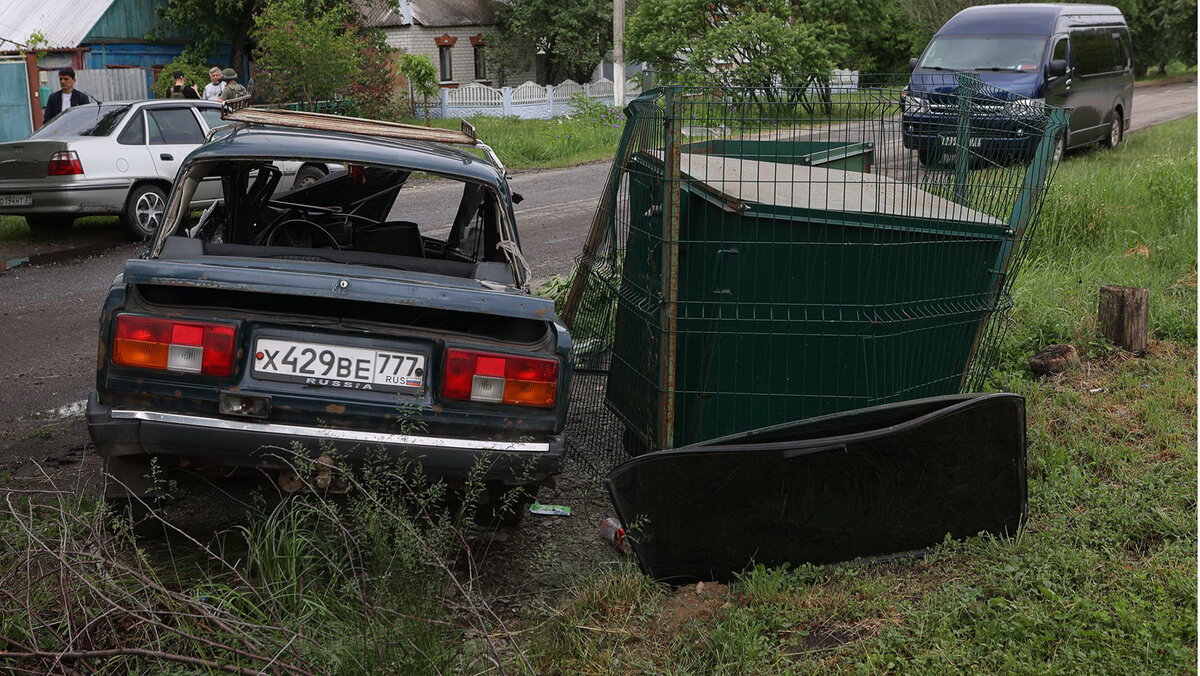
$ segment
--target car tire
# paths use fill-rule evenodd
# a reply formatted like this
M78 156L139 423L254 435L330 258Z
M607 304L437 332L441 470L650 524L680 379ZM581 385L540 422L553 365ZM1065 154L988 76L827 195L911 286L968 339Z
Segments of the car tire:
M524 518L536 496L537 486L520 486L506 489L501 487L489 487L489 498L476 506L474 520L477 525L484 528L495 527L502 527L509 528L518 526ZM512 493L518 493L512 497L507 497Z
M1119 146L1123 139L1123 116L1120 110L1114 109L1112 113L1109 131L1103 143L1107 149L1114 150Z
M940 150L929 148L918 148L917 153L920 164L927 167L932 166L938 163L942 157L942 153Z
M315 165L304 165L296 173L293 183L293 189L299 189L307 187L325 177L329 173L320 167Z
M154 185L146 183L135 186L131 191L126 202L122 217L122 221L126 226L132 237L137 241L144 241L153 235L159 225L166 203L166 195L161 189Z
M26 216L25 220L31 232L36 235L50 234L64 230L71 227L75 219L75 216L53 215L40 215L38 216Z

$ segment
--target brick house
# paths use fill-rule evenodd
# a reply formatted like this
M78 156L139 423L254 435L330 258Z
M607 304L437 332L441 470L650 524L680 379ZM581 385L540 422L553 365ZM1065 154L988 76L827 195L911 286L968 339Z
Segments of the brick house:
M383 29L388 44L404 52L428 55L438 68L440 85L444 88L455 88L468 83L476 82L493 86L516 85L536 77L534 70L508 74L504 82L499 81L498 74L488 59L488 41L495 33L497 12L502 5L495 0L401 0L397 3L381 2L377 0L362 0L360 8L367 25Z

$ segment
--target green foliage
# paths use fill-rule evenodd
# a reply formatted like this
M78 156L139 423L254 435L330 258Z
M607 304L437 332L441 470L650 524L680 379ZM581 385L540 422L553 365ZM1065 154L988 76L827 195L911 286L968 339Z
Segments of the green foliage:
M175 71L182 71L185 75L186 86L196 85L199 93L202 93L205 85L210 83L209 72L209 67L200 62L189 60L193 57L182 55L174 61L164 66L156 78L153 87L153 95L158 98L169 98L170 89L174 82L172 75Z
M514 0L501 4L497 16L497 44L489 47L489 53L495 61L502 79L504 74L529 68L536 54L545 56L547 82L555 84L569 78L579 82L589 81L591 71L611 49L613 6L611 0Z
M157 674L176 666L183 673L218 671L300 673L475 673L481 663L499 661L489 623L495 616L475 590L471 571L455 566L477 531L471 519L488 461L474 467L461 493L425 477L417 465L373 457L353 470L330 475L305 453L294 456L276 448L278 457L290 460L307 491L272 501L259 498L249 505L245 523L204 543L170 525L171 540L157 543L133 540L128 523L115 517L109 507L71 491L49 491L36 501L9 499L0 510L0 583L8 590L0 630L9 642L0 663L41 673L85 664L62 654L66 650L97 650L86 665L99 673ZM347 490L344 497L316 497L326 484L323 476ZM89 626L86 644L64 642L74 626ZM170 511L157 510L157 517L171 522ZM467 649L468 634L479 642Z
M711 82L726 86L770 88L779 83L789 87L805 85L809 73L826 73L848 57L850 34L846 26L826 17L818 3L802 3L800 8L785 0L742 0L714 5L706 0L662 0L642 3L629 19L626 40L630 58L649 62L670 82Z
M1123 10L1130 28L1135 69L1140 76L1152 68L1164 73L1171 61L1179 61L1191 65L1197 63L1197 3L1191 0L1117 0L1114 4Z
M439 90L437 69L428 55L404 53L399 55L398 72L406 78L410 88L410 112L415 116L416 112L415 101L412 97L420 96L424 107L424 115L427 125L430 119L429 114L430 99L438 96Z
M157 7L160 23L146 38L153 40L165 39L172 32L182 33L187 39L183 57L192 62L205 64L223 41L231 41L231 65L237 70L240 66L244 55L246 39L253 25L254 15L264 4L266 0L169 0Z
M347 87L359 75L356 35L346 26L347 14L339 8L324 11L312 10L304 0L268 0L258 15L253 35L258 45L258 61L262 74L262 87L272 101L305 101L310 104L344 95Z
M494 149L505 165L511 169L564 167L592 161L612 159L622 132L622 127L574 117L545 120L529 120L507 117L478 116L470 119L481 139ZM432 125L454 129L460 128L460 120L434 119Z
M1045 203L1030 254L1013 289L1015 309L1002 349L1001 372L1027 373L1026 357L1052 343L1073 343L1086 350L1095 336L1095 317L1099 286L1109 284L1150 288L1150 337L1188 345L1195 344L1196 305L1187 298L1195 294L1197 196L1195 177L1197 170L1195 117L1145 129L1129 136L1117 151L1090 150L1069 154L1058 170Z
M257 17L253 35L257 43L258 63L262 77L259 97L277 103L301 101L312 107L319 101L350 99L358 116L389 119L395 116L391 85L390 51L378 31L368 30L355 23L357 17L347 4L338 2L310 3L303 0L268 0Z

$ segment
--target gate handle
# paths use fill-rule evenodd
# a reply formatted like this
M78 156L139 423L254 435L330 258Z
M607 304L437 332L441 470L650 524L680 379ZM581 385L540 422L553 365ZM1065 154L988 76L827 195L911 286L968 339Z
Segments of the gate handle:
M713 295L733 295L731 287L722 287L721 285L724 280L723 272L725 259L730 256L736 256L740 252L735 248L721 249L716 252L717 259L714 271L714 284Z
M162 153L161 155L160 153L160 159L164 161L173 161L173 156L170 154L166 153Z

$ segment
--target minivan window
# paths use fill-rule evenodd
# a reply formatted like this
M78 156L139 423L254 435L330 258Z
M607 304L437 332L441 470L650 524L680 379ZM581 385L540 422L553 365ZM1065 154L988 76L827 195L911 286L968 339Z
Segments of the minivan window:
M1111 72L1124 69L1125 63L1124 53L1119 41L1112 38L1112 28L1099 28L1079 31L1073 34L1073 46L1074 66L1078 75L1090 75Z
M1065 38L1060 38L1056 41L1052 51L1051 60L1060 60L1067 61L1069 57L1068 53L1069 47L1069 39L1064 37Z
M1046 47L1046 38L1041 36L935 36L918 64L918 68L936 69L957 71L964 70L996 70L1033 71L1039 69Z
M105 105L72 108L55 117L51 121L31 135L30 139L62 138L80 136L110 136L130 109L128 104L109 104Z

